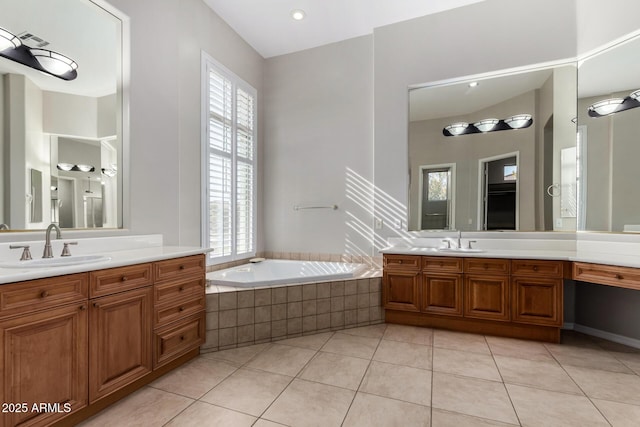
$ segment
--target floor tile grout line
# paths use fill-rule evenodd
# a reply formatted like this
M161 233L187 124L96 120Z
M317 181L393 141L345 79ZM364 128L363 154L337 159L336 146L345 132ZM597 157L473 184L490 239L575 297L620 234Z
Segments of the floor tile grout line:
M315 359L320 351L320 349L316 350L315 349L315 353L299 371L293 376L289 382L283 389L271 402L262 412L259 416L258 419L262 418L270 408L291 385L297 378L297 374L298 375L305 370L304 369L308 366L311 361ZM321 348L335 335L334 331L328 338L325 342ZM273 422L279 423L277 420ZM271 421L271 420L265 418L266 420ZM267 372L269 371L264 371Z
M519 425L522 426L522 422L519 415L512 398L510 394L501 371L500 370L496 360L495 361L495 356L487 338L484 334L484 339L486 344L489 349L490 353L496 369L500 377L503 386L518 422Z
M189 408L195 404L199 400L194 400L182 410L180 411L176 414L170 419L165 423L162 425L163 427L168 425L169 424L175 419L183 413Z
M355 391L352 399L344 415L340 426L343 426L351 409L361 387L363 382L366 377L372 363L373 363L373 359L383 339L385 333L388 327L385 328L382 335L379 339L375 349L372 354L368 364L360 381Z

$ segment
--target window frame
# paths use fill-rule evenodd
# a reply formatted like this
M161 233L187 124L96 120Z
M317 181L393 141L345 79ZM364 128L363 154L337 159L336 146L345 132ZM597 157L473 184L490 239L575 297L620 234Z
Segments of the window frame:
M208 54L202 50L201 61L201 168L201 245L210 249L209 184L210 175L209 164L210 149L209 144L209 120L210 116L209 105L210 94L209 79L210 72L214 71L230 81L232 85L232 137L231 144L232 148L231 159L231 222L230 226L231 246L231 251L230 255L217 256L213 251L207 254L207 264L212 265L241 259L255 257L257 249L258 185L257 187L258 165L258 94L256 89ZM238 221L237 210L237 199L238 165L239 161L246 164L245 160L239 160L237 140L237 92L238 88L253 97L253 158L251 164L253 169L252 186L252 198L253 214L251 219L252 251L237 254L237 225Z

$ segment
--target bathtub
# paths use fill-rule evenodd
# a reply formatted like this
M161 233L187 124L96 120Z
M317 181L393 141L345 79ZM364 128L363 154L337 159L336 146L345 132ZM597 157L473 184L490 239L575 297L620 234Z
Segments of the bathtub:
M223 270L207 273L207 281L212 285L218 285L240 287L261 287L297 283L305 283L355 278L361 272L367 269L366 264L359 264L335 262L307 261L281 260L266 260L258 263L251 263Z

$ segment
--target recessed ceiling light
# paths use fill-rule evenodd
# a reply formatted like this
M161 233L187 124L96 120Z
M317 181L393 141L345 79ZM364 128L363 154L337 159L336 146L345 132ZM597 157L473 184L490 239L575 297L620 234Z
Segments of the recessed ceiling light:
M291 16L294 20L298 21L302 20L306 17L306 13L302 10L300 9L296 9L291 11Z
M476 81L472 82L471 82L467 85L471 88L477 87L480 84Z

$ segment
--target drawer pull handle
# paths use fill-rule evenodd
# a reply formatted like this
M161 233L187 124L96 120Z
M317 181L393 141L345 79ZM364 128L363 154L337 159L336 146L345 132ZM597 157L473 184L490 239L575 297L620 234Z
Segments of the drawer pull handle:
M184 270L186 267L184 265L180 265L179 268L180 270Z
M180 336L180 340L183 341L185 340L185 337L184 336Z
M179 289L180 292L183 292L184 290L184 286L181 286Z
M181 312L184 311L184 307L179 307L179 311Z
M45 298L45 297L49 296L49 292L47 291L42 291L40 295L41 298Z
M92 305L96 308L99 308L100 306L100 304L96 302Z
M616 279L621 280L625 277L621 276L623 275L617 274L615 276Z
M128 280L128 277L126 276L122 276L121 279L122 282L124 282Z
M404 262L402 260L398 260L397 262L398 264L402 264Z
M86 306L84 305L83 305L78 308L82 311L86 310Z
M533 266L533 271L536 272L538 271L538 266Z

